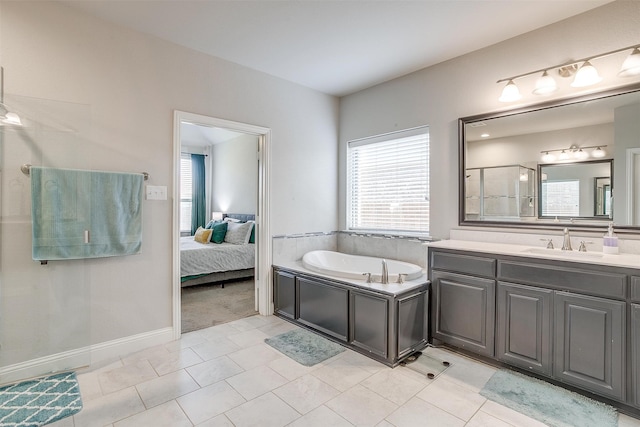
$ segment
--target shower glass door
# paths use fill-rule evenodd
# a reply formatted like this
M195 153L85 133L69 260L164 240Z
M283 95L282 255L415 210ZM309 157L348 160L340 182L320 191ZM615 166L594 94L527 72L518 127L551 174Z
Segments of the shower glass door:
M22 126L0 125L0 374L0 385L29 378L88 365L90 361L90 288L91 280L86 260L53 261L43 264L32 260L32 229L30 176L21 170L22 165L85 169L83 162L92 154L87 151L91 122L90 106L5 94L4 103L21 116Z

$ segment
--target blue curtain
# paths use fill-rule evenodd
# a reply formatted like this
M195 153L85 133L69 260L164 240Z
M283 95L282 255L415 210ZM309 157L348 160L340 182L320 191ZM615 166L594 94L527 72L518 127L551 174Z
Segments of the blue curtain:
M206 222L205 189L205 156L198 154L191 154L192 168L192 200L191 223L191 233L193 236L199 226L205 226Z

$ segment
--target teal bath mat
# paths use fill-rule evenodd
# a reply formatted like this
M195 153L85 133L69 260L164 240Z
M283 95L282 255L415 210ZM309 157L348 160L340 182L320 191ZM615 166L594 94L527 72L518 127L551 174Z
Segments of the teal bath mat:
M305 366L312 366L336 355L344 351L344 347L314 333L301 329L296 329L275 336L270 338L264 339L266 343L297 362Z
M540 380L510 371L498 370L489 380L482 390L480 394L487 398L540 421L552 427L616 427L618 415L613 407Z
M0 427L37 427L54 422L79 412L82 408L82 402L78 383L74 371L19 383L0 388Z

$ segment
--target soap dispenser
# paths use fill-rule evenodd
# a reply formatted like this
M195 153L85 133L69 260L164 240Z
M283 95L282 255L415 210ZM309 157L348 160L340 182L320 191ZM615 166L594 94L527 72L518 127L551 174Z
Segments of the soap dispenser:
M603 239L603 253L608 254L618 254L618 237L614 234L613 229L613 222L609 222L608 230Z

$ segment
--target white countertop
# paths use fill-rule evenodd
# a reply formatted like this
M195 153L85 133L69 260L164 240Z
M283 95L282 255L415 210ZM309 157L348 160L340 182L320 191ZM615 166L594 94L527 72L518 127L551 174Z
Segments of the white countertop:
M640 255L636 254L604 254L596 251L582 253L575 250L570 252L559 250L561 249L547 250L542 244L540 247L511 244L473 241L455 240L444 240L430 243L429 247L476 252L487 254L495 254L526 257L531 258L556 260L631 268L640 269Z
M365 280L355 280L339 277L320 274L304 267L301 261L282 261L277 264L274 264L275 267L302 273L318 277L324 277L328 279L346 283L362 288L391 295L397 295L419 287L427 282L427 275L423 274L420 278L412 280L408 280L401 284L395 283L383 284L376 282L367 284Z

